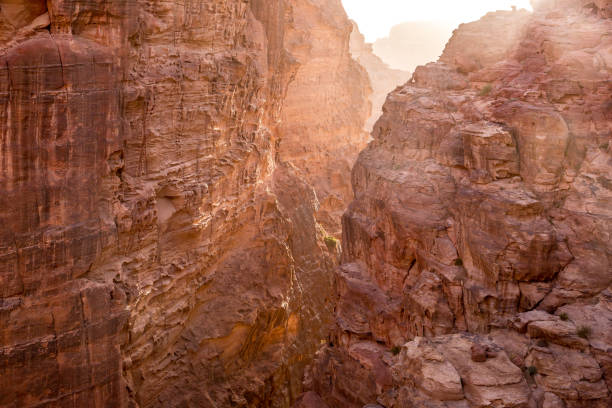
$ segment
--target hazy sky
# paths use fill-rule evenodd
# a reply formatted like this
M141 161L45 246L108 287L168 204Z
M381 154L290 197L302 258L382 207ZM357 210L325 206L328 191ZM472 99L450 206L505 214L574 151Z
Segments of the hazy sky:
M357 22L361 31L366 37L367 41L372 42L378 38L385 37L392 26L405 21L449 21L457 24L477 20L489 11L508 9L513 5L531 10L530 1L526 0L342 0L349 17Z

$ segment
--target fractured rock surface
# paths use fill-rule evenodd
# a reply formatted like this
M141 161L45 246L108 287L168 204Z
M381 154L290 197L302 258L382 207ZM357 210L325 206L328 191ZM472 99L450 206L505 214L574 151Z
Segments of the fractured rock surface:
M360 155L352 175L356 198L343 218L343 265L338 269L336 287L336 329L326 349L320 352L307 384L331 407L362 407L369 403L389 407L611 407L612 295L612 80L610 1L536 1L534 14L523 11L491 13L476 22L460 26L439 61L417 68L411 81L390 95L373 133L374 140Z
M302 1L266 0L160 1L0 0L0 267L0 407L61 407L290 406L301 392L302 371L327 333L335 254L326 247L315 214L327 204L316 182L332 176L342 181L328 183L330 197L339 184L342 200L347 201L350 160L351 144L364 138L361 130L367 117L367 77L347 52L351 25L337 0ZM313 147L324 135L334 143L322 145L317 154L344 157L337 169L328 158L321 159L310 178L304 178L300 163L282 150L296 137L318 134L304 146ZM308 80L324 78L334 103L343 102L338 112L313 125L308 121L318 112L295 118L292 112L309 109L299 98L315 92ZM335 48L333 54L308 44L313 33L324 33L317 41ZM303 127L294 135L281 118ZM334 88L330 84L339 77L352 85ZM350 110L351 117L336 124L337 118ZM330 66L337 78L328 78Z

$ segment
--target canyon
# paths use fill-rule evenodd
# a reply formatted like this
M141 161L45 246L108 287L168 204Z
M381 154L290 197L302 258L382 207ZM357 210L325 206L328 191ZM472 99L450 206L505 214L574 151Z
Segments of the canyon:
M535 0L534 11L491 12L479 21L459 26L438 61L417 68L412 76L384 65L345 14L340 0L256 0L166 1L0 0L0 373L0 407L293 407L297 408L490 407L560 408L609 407L612 401L612 1Z

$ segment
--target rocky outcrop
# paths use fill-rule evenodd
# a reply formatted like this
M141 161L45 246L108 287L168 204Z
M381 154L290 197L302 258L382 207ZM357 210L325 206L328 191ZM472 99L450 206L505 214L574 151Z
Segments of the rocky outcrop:
M307 383L329 406L360 407L370 403L390 407L608 407L612 402L611 372L612 328L612 105L610 101L612 79L610 2L540 1L532 14L521 11L492 13L457 30L439 61L417 68L411 82L391 93L373 133L374 140L360 155L352 175L356 198L343 218L343 264L336 275L336 330L319 356Z
M329 196L338 185L343 201L350 188L347 181L355 129L361 130L367 115L363 100L365 75L351 59L348 50L350 26L337 0L313 1L144 1L0 0L0 226L0 406L158 407L193 406L289 406L301 392L301 373L327 332L334 251L326 246L314 213L332 205L317 180L329 180ZM316 153L324 157L307 178L287 147L301 135L315 135L306 145L307 149L324 139ZM318 78L329 85L339 77L348 83L325 95L330 100L319 107L299 98L317 91L305 78ZM333 53L322 53L309 39L319 26L326 35L316 41L332 41ZM350 118L333 123L349 111ZM319 111L321 121L310 123Z
M372 94L370 98L372 105L371 115L366 124L366 130L371 133L375 123L382 114L382 108L388 94L400 85L404 84L411 76L410 72L400 70L392 69L377 56L374 54L372 44L366 43L365 38L360 32L357 24L353 22L353 29L351 34L350 47L351 54L367 71L372 89Z

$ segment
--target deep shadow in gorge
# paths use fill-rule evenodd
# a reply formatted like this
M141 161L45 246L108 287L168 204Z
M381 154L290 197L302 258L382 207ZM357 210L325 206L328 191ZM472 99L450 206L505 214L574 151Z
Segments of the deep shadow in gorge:
M0 407L360 407L374 402L384 407L603 407L610 404L610 313L611 231L610 1L538 0L535 14L495 13L456 31L439 62L420 67L410 81L390 94L368 147L366 125L373 104L378 111L384 95L404 74L389 70L360 39L338 0L87 1L53 0L37 2L0 0L0 319Z

